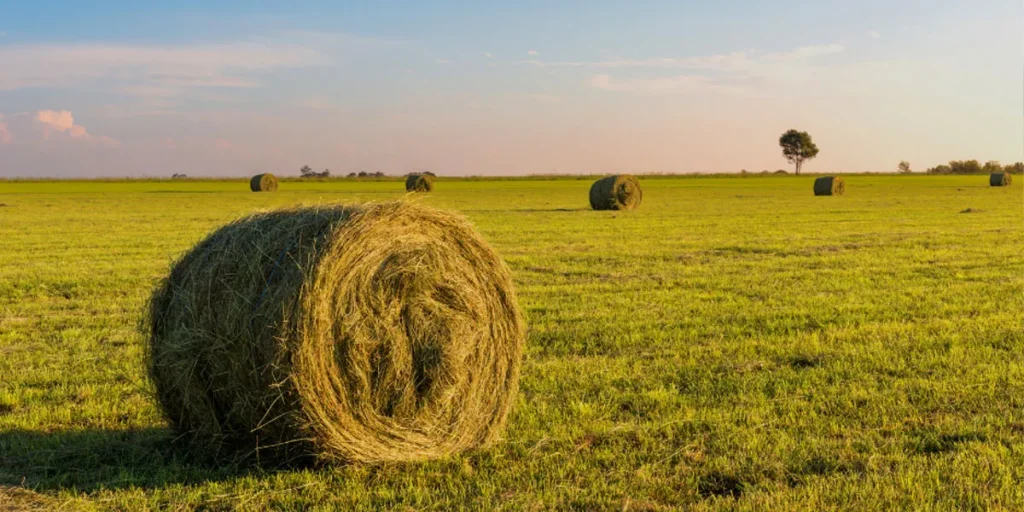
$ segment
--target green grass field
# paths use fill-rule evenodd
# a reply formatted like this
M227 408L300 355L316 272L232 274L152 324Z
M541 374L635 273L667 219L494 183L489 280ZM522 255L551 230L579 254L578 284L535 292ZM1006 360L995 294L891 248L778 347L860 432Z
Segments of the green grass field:
M592 212L586 203L590 181L440 181L434 193L416 200L465 214L510 265L530 328L520 394L502 442L490 449L430 463L284 470L200 464L174 450L145 376L139 320L150 292L175 258L215 227L249 212L285 205L382 201L405 196L400 182L284 182L276 194L250 194L247 182L0 182L0 334L0 510L63 507L67 509L506 509L510 510L829 509L1024 509L1024 204L1020 180L1009 188L990 188L987 176L854 176L847 177L846 197L813 197L811 177L643 179L644 203L635 213Z

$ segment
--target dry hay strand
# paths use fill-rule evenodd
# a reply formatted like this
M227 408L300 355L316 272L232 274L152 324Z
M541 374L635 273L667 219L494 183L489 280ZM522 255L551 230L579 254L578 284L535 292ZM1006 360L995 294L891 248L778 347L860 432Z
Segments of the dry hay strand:
M175 430L203 452L259 457L261 461L287 462L310 458L326 462L382 462L430 459L487 445L498 437L515 398L525 338L525 326L507 266L466 220L456 215L405 202L349 207L310 207L255 214L219 229L183 256L152 296L148 319L149 339L147 361L162 409Z
M250 181L250 188L252 192L272 192L278 190L278 181L273 174L265 173L267 174L259 174L252 177Z
M1000 173L992 173L990 176L990 186L1010 186L1012 183L1012 178L1010 174L1005 172Z
M22 512L51 511L60 508L63 504L66 508L67 503L60 503L50 497L35 492L25 488L6 485L0 485L0 510L8 512Z
M815 196L820 196L843 195L845 192L845 183L842 177L826 176L816 178L813 189Z
M405 185L407 192L431 192L434 187L434 177L433 173L424 173L422 174L412 174L407 177Z
M595 181L590 189L589 198L591 206L594 210L633 210L641 204L643 194L637 179L631 175L613 175Z

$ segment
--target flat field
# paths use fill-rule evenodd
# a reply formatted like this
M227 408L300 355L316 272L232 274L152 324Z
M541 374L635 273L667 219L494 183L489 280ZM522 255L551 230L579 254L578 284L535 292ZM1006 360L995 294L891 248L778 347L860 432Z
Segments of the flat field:
M753 510L830 509L1024 509L1024 195L1019 181L1009 188L990 188L987 176L853 176L847 177L847 196L813 197L811 177L643 178L644 204L635 212L593 212L587 206L588 180L439 181L435 192L415 200L465 214L508 261L529 323L528 347L517 401L503 441L490 449L429 463L278 470L197 463L175 451L145 376L139 320L150 292L175 258L217 226L249 212L290 204L351 203L397 199L405 195L400 182L283 182L279 193L250 193L246 181L0 182L0 404L0 509L409 509Z

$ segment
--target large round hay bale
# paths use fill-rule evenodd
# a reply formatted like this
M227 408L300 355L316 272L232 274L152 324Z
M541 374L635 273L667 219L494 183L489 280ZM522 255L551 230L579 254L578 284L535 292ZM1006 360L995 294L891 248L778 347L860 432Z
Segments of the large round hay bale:
M992 173L990 176L990 186L1009 186L1012 182L1012 178L1010 174L1005 172L1000 173Z
M250 189L254 192L272 192L278 190L278 181L274 175L269 173L259 174L252 177L250 181Z
M497 438L515 397L526 331L507 266L465 219L415 204L392 203L367 206L301 208L253 215L218 229L183 256L152 296L149 317L148 366L162 409L175 430L205 452L259 454L261 461L311 457L323 461L375 462L429 459L485 445Z
M826 176L816 178L813 189L815 196L820 196L843 195L845 192L845 183L842 177Z
M406 190L409 192L431 192L434 187L434 175L431 173L424 173L422 174L410 174L406 180Z
M590 189L589 198L592 208L596 210L631 210L640 206L642 199L642 191L638 181L633 175L613 175L595 181Z

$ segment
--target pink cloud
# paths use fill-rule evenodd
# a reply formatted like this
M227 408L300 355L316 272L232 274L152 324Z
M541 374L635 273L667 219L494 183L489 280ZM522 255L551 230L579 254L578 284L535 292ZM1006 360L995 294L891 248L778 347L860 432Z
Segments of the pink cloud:
M175 140L169 137L163 140L161 144L164 148L169 149L176 149L178 146Z
M234 145L229 141L223 138L218 138L213 142L216 149L222 150L226 150L233 149Z
M36 113L35 120L43 126L44 134L44 139L49 139L52 130L63 133L71 129L74 125L73 117L70 111L65 111L41 110Z
M13 138L6 123L2 120L4 119L3 115L0 115L0 144L12 144Z
M39 110L34 117L35 121L43 127L43 138L48 141L52 133L66 133L72 138L94 142L106 146L112 147L121 146L120 142L112 138L104 136L96 136L89 134L84 126L75 124L71 111L63 110L59 111L49 110Z

